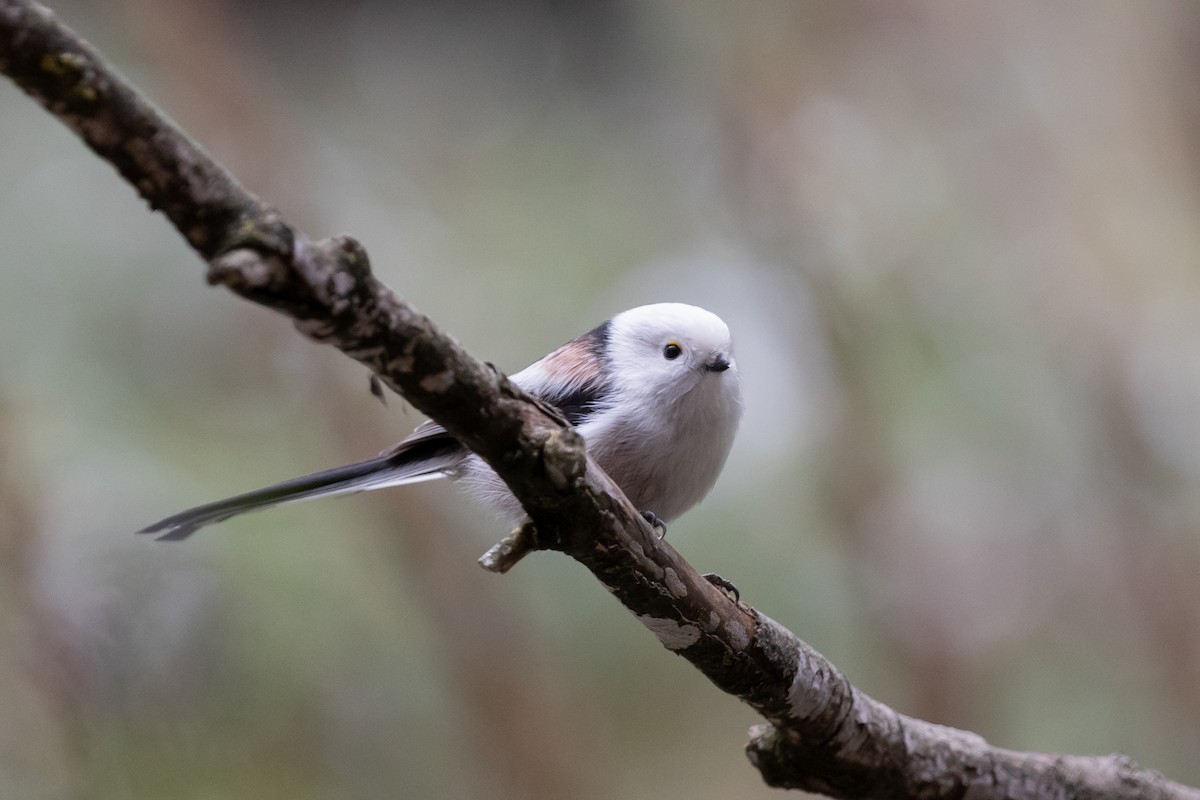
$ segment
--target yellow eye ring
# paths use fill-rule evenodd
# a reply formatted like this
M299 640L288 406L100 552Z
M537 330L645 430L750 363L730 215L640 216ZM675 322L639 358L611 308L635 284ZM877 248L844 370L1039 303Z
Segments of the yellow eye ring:
M675 360L682 354L683 350L682 346L676 340L671 340L664 345L663 350L663 356L668 360Z

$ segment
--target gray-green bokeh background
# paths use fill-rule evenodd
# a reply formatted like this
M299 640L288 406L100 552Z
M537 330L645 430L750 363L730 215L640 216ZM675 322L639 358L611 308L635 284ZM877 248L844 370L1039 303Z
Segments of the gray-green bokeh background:
M512 372L618 309L675 299L712 308L734 329L747 400L745 424L719 487L669 534L691 563L736 581L745 599L829 655L858 685L902 712L977 731L1006 748L1126 754L1180 781L1200 782L1200 5L1192 2L940 2L234 3L227 0L62 0L54 7L239 177L315 236L349 231L368 247L378 276L485 358ZM0 80L0 797L18 798L776 798L740 752L753 715L659 646L579 565L542 553L499 578L473 562L504 530L448 487L434 484L282 508L232 521L178 546L145 541L131 531L180 508L375 453L419 421L397 397L385 408L368 395L366 372L333 350L304 342L285 321L203 284L203 267L163 220L44 111Z

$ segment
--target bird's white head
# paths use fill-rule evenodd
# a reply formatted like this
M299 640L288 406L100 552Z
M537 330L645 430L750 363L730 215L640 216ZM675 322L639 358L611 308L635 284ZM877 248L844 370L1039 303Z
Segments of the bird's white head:
M627 392L665 403L674 403L701 384L718 385L736 393L738 379L729 329L717 315L698 307L680 303L662 303L632 308L613 317L609 331L608 354L613 375Z

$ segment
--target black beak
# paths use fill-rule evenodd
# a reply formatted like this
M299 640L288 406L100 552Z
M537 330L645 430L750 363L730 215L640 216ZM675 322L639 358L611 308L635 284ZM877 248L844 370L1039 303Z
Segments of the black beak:
M723 372L727 370L731 367L731 361L725 354L718 354L706 366L706 370L710 372Z

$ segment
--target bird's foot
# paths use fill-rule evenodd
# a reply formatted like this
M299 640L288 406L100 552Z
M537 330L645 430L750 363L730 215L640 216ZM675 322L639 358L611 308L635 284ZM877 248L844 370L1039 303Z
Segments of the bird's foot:
M667 530L666 523L653 512L649 510L644 510L640 512L642 517L650 524L650 526L658 532L658 537L661 541L665 537Z
M736 603L740 603L740 593L736 585L720 576L719 574L710 572L703 575L702 577L715 587L722 591Z

